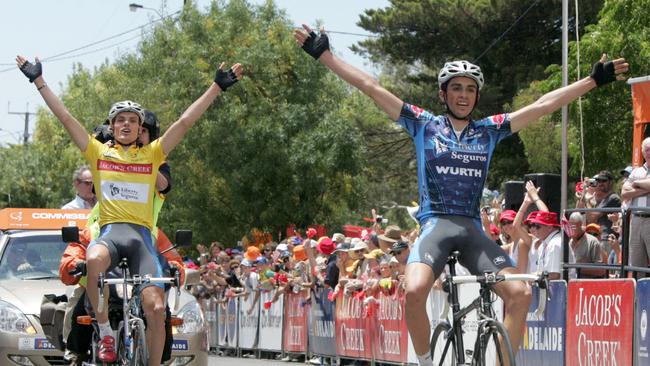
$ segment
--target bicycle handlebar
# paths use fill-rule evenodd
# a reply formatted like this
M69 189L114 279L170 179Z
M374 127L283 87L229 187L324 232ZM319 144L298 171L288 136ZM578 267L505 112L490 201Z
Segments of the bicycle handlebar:
M548 272L544 272L540 275L536 274L504 274L486 273L482 275L469 275L448 277L448 280L455 284L479 283L482 284L494 284L505 281L520 281L535 282L540 289L540 293L538 301L538 306L534 313L538 316L541 315L545 310L546 302L550 301L551 296L549 288ZM447 310L445 309L441 314L446 314Z
M104 286L108 285L129 284L133 285L150 284L170 284L176 288L174 310L175 313L178 309L180 297L180 277L178 272L174 272L174 277L149 277L148 275L141 277L138 274L130 278L115 278L107 279L104 277L104 273L100 273L98 281L99 293L98 312L102 312L104 305L104 297L103 290Z

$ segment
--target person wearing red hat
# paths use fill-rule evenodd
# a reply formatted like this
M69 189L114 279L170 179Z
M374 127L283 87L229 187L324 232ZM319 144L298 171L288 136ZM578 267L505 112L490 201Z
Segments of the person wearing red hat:
M560 279L562 263L562 238L558 222L557 215L555 212L533 211L526 222L535 239L529 251L529 261L528 272L533 273L540 273L547 271L551 280Z

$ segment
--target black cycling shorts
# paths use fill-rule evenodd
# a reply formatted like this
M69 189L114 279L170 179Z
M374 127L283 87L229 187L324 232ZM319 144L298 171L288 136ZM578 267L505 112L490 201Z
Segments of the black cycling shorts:
M470 217L454 215L433 216L421 226L419 237L410 252L408 263L425 263L431 267L436 278L441 274L451 252L460 251L459 263L468 269L473 275L479 275L488 272L498 273L502 269L515 266L501 247L485 235L480 220Z
M138 225L130 223L113 223L105 225L101 228L99 237L89 245L104 245L109 251L111 260L110 265L106 272L117 266L122 258L127 258L129 269L131 276L138 274L141 276L148 275L151 277L163 277L163 267L159 259L159 255L152 242L152 234L148 228ZM143 288L154 284L143 284L141 287ZM164 284L155 284L160 287L165 288Z

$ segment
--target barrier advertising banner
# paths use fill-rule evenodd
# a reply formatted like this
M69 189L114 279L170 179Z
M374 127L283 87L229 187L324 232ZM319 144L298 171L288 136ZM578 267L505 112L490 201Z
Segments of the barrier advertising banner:
M538 305L538 301L547 301L539 298L540 292L538 287L532 287L533 298L527 316L527 322L522 346L517 355L517 364L535 366L551 366L562 365L564 361L565 329L566 315L565 307L567 298L567 283L563 281L551 281L550 286L551 300L546 303L544 312L539 315L535 313Z
M310 353L327 356L336 356L335 326L335 303L328 300L328 296L332 289L317 288L312 293L311 300L311 307L309 313L309 340L308 344Z
M635 283L633 279L614 279L610 280L573 280L568 283L568 304L566 313L570 314L566 320L566 365L632 365L632 360L634 317Z
M300 353L306 353L307 349L307 313L309 308L305 303L304 292L296 293L291 292L285 296L284 316L283 339L283 348L285 352Z
M255 296L253 292L246 297L239 298L240 302L239 307L239 334L238 347L245 349L253 349L257 348L258 338L259 312L259 306L253 306Z
M636 336L635 348L636 360L636 365L650 365L650 335L648 331L648 313L650 313L650 278L645 278L637 281L636 290L637 299L636 312L635 332Z
M211 299L201 299L201 308L203 309L206 321L208 325L208 344L209 348L217 348L219 344L218 343L218 328L217 307L216 303Z
M260 305L272 300L273 296L273 292L261 292L258 305L259 307L259 337L258 348L264 350L275 351L282 352L282 343L283 317L284 301L282 296L266 310Z
M238 306L239 302L235 298L230 298L227 303L226 307L227 311L227 346L233 348L237 347L238 332L239 328L238 323Z
M336 300L336 350L338 355L352 357L367 359L372 359L372 347L371 343L372 337L369 330L373 329L370 320L364 313L364 308L362 300L356 296L344 295L342 290Z
M379 294L378 299L379 306L376 309L375 318L373 350L375 359L381 361L387 361L399 363L407 363L408 333L404 313L404 309L405 301L403 296L396 296Z
M218 337L217 339L217 343L219 347L224 347L228 346L227 341L227 318L228 320L227 308L221 304L217 304L216 301L214 303L216 308L217 320L217 326L218 328L217 333Z

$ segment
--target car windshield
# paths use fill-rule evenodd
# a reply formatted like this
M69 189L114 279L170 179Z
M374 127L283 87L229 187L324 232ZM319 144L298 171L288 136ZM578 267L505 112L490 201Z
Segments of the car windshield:
M0 264L0 279L16 278L28 280L33 279L54 278L58 278L58 268L64 251L67 245L62 240L60 236L54 235L40 235L38 236L23 236L11 237L3 249Z

